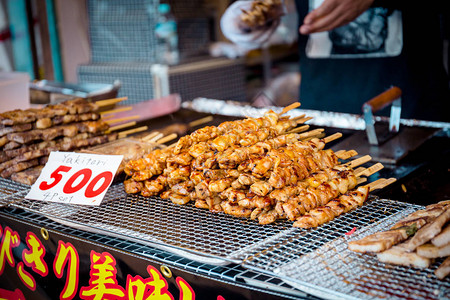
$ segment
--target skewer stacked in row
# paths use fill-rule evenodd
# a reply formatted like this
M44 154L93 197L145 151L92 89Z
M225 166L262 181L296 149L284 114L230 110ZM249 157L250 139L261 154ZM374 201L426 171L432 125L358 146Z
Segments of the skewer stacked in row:
M37 178L51 151L65 151L74 150L89 146L101 144L116 139L117 133L106 134L110 128L108 124L101 120L98 111L98 105L79 98L37 109L16 110L0 113L0 176L31 185Z
M435 271L435 275L440 279L443 279L450 274L450 200L446 200L426 207L409 215L398 222L389 230L375 233L358 240L349 242L348 248L353 251L363 253L376 253L379 260L383 262L407 266L412 266L420 268L429 268L434 259L441 257L447 257Z
M223 123L216 127L212 126L205 127L183 137L172 147L154 151L142 158L128 162L124 171L131 177L124 182L126 193L139 193L146 197L159 195L177 204L184 204L195 200L195 206L215 212L223 212L239 217L249 217L257 220L262 224L268 224L284 218L295 221L294 226L305 227L313 227L324 221L317 214L306 222L302 219L307 213L352 190L364 180L361 176L367 176L379 170L382 166L378 164L376 168L352 170L358 166L369 161L371 157L364 157L347 164L339 164L339 158L348 159L357 153L353 151L342 151L337 154L330 149L324 150L325 144L342 135L338 134L322 139L313 136L323 133L321 129L300 133L293 133L292 129L305 119L290 119L270 111L260 118L251 118ZM369 186L346 195L352 199L358 199L357 203L362 203L367 198ZM328 212L326 221L344 211L334 213L330 210L324 209ZM300 132L308 129L307 125L294 130Z
M242 9L241 20L245 25L254 30L268 25L269 22L273 22L277 20L280 16L284 14L283 9L283 5L281 0L266 0L264 1L253 1L249 9L247 10Z

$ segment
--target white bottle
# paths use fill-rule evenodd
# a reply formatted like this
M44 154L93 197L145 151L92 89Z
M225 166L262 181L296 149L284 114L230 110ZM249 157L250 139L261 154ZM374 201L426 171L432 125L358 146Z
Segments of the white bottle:
M177 31L177 24L174 17L170 11L170 5L165 3L161 3L158 8L159 18L155 30L157 41L156 58L158 63L172 65L178 64L179 62L178 38Z

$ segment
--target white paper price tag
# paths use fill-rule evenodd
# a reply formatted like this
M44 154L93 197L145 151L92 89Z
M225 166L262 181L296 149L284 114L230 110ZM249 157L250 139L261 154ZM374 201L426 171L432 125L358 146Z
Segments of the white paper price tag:
M32 186L30 191L25 198L29 199L55 202L88 205L99 205L112 182L123 157L122 155L103 155L69 152L51 152L49 159L36 182Z

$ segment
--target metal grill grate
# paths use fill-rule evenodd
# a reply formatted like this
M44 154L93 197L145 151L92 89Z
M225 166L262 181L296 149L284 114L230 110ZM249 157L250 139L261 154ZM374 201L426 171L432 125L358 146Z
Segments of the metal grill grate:
M376 202L398 212L394 215L374 225L363 227L355 233L349 236L340 234L338 238L326 243L315 251L278 265L273 271L292 285L307 292L314 288L313 294L324 297L338 299L343 297L352 298L376 299L380 298L397 299L434 299L443 299L450 294L450 279L439 281L433 273L443 259L438 259L430 268L422 270L415 268L391 265L379 262L375 256L356 253L347 249L347 243L352 240L356 240L373 233L385 230L390 227L396 222L421 207L405 205L403 210L394 207L392 202L385 200L379 200L371 203ZM356 214L362 215L360 211L346 216L348 222L353 222ZM372 217L370 216L363 216L361 220ZM340 223L338 219L334 223Z
M11 208L20 208L40 214L76 229L80 229L88 235L99 234L141 245L150 246L160 250L161 259L168 256L166 251L171 252L174 257L182 257L177 263L181 265L188 264L192 267L207 265L219 273L226 272L235 278L245 269L256 272L254 277L244 276L243 280L254 284L264 282L262 273L267 274L266 280L273 280L278 277L298 289L314 295L329 298L433 298L450 291L450 278L438 282L433 273L437 263L430 269L420 271L416 269L390 266L377 262L372 256L355 254L345 249L349 239L356 239L376 231L385 229L404 216L423 207L389 200L372 199L364 206L314 230L304 230L293 228L291 222L283 221L267 226L262 226L251 220L235 218L221 213L215 214L196 208L191 205L179 206L167 200L149 199L134 195L126 195L123 189L123 184L117 184L110 188L101 206L97 207L88 207L35 201L23 199L23 193L10 196ZM356 226L359 230L349 237L344 234ZM241 264L238 271L234 269L235 264ZM131 251L137 246L130 246ZM274 285L281 288L279 283Z
M341 216L330 222L315 229L301 230L293 228L289 231L285 231L286 235L273 240L273 243L264 245L264 247L271 247L272 251L262 251L265 249L259 249L260 251L245 260L244 264L248 267L268 271L272 270L292 261L297 258L321 248L328 243L343 236L354 228L363 228L370 224L381 221L384 228L386 225L386 220L398 220L398 218L422 207L405 203L388 200L376 199L372 198L362 207Z
M225 264L231 262L241 263L240 257L246 254L245 248L251 249L251 245L260 243L286 230L292 230L291 224L281 222L269 227L260 226L254 221L246 219L237 219L231 216L223 214L213 214L208 211L199 209L191 205L180 206L174 204L168 200L150 198L150 199L135 195L127 195L124 191L123 184L118 184L110 187L100 207L93 207L35 201L24 199L13 206L42 214L46 216L82 229L89 231L93 230L110 235L125 237L146 243L198 261L215 264Z
M169 68L169 83L171 92L179 93L184 101L193 99L199 95L217 99L234 99L237 101L244 101L246 98L245 85L245 70L243 61L239 60L232 60L220 58L216 59L207 58L198 62L178 65Z
M2 210L7 214L11 215L24 221L30 222L34 224L80 238L86 239L92 242L98 243L161 262L166 263L172 266L201 275L211 277L221 281L243 286L247 283L252 287L261 288L265 290L269 289L275 293L282 293L284 299L296 299L305 298L312 300L316 298L298 290L289 285L277 277L266 275L248 270L239 265L233 264L226 266L217 266L196 262L174 254L135 242L114 237L111 237L96 233L91 233L61 224L39 214L9 207Z
M19 183L11 181L12 180L1 179L0 184L0 207L5 206L9 204L18 198L21 199L26 193L24 192L28 192L29 186Z

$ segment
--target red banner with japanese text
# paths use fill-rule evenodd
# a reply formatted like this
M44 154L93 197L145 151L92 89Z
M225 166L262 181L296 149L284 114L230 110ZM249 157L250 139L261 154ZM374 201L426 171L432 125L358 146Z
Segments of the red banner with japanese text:
M223 300L228 299L284 299L274 295L217 280L182 270L145 257L126 252L81 238L38 226L0 212L0 299L88 299L92 300L109 299L135 299L182 300L205 299Z

